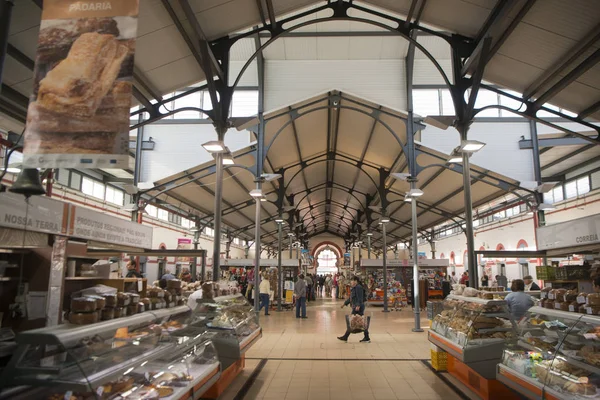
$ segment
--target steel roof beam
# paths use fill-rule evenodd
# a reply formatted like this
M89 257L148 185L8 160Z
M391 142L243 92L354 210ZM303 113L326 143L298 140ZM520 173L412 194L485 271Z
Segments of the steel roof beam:
M598 101L582 111L578 114L578 118L582 119L586 118L590 115L600 110L600 101Z
M519 24L535 3L536 0L527 0L518 13L505 30L501 34L499 31L500 27L507 17L511 9L519 2L515 0L499 0L478 35L481 39L478 43L476 48L464 64L461 71L462 76L472 73L475 69L475 61L478 60L482 50L484 42L483 38L488 35L493 37L494 42L488 52L484 60L479 60L477 68L481 68L487 64L493 57Z
M542 166L541 169L543 171L561 163L576 155L586 151L595 147L597 145L591 144L590 144L580 148L561 157L547 164Z
M589 144L589 142L580 138L574 137L565 137L561 138L556 138L538 139L538 144L540 148L545 147L545 148L552 147L566 146L583 145ZM532 140L521 139L518 143L520 149L533 149L533 144Z
M22 123L26 123L26 111L19 108L13 104L0 98L0 111L4 114Z
M177 0L194 33L194 38L189 35L183 26L181 21L176 14L173 8L168 0L162 0L163 4L177 28L183 38L197 61L205 73L207 77L215 75L226 84L225 79L226 75L222 69L220 64L210 48L206 37L188 1L189 0Z
M1 85L0 93L2 97L20 107L26 109L28 108L29 100L26 96L6 84Z
M600 49L597 50L567 74L554 85L534 101L534 106L541 106L556 96L560 92L597 64L600 60Z
M557 63L543 72L523 93L523 99L529 99L535 96L544 89L550 86L551 83L573 64L600 39L600 24L598 24L589 32L585 35L583 40L578 43L564 55L562 55Z
M35 66L35 62L15 47L9 43L7 45L7 54L10 56L22 65L29 69L29 70L33 71Z

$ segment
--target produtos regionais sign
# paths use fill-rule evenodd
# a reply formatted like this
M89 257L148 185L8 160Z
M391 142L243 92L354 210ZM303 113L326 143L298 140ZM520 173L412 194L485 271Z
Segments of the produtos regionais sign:
M537 229L537 234L539 249L544 250L583 246L600 243L600 214L594 215L574 220L541 227Z

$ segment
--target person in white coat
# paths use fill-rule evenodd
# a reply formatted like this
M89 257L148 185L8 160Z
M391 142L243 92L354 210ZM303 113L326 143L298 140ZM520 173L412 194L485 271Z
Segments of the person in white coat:
M265 315L269 315L270 289L270 283L266 275L262 275L262 280L259 287L259 312L265 306Z

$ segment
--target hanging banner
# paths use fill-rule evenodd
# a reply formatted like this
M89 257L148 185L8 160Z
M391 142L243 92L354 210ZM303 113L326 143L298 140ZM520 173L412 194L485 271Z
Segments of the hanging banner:
M178 238L177 249L180 250L188 250L193 248L192 243L192 239L190 238ZM186 264L191 262L191 258L189 257L176 257L174 262L179 263Z
M67 231L68 208L68 204L42 196L33 196L26 200L24 196L10 193L0 193L0 226L17 229L61 235L66 235Z
M69 236L77 237L85 239L90 239L95 241L145 249L151 249L153 231L152 227L110 216L103 213L91 210L83 207L71 206L69 218Z
M129 168L128 144L134 58L139 0L107 0L101 1L45 0L42 14L33 81L33 92L29 103L24 141L24 165L28 167L95 168Z

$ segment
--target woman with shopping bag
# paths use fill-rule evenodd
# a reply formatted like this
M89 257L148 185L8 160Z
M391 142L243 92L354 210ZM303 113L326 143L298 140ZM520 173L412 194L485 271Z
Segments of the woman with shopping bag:
M370 317L364 317L365 304L366 298L366 293L358 277L353 275L350 282L351 288L351 293L350 298L346 300L342 306L342 308L350 303L352 309L351 314L352 315L346 316L347 328L346 333L342 336L338 337L339 340L347 342L349 335L352 333L364 332L364 338L359 341L369 343L370 339L368 330L370 321Z

